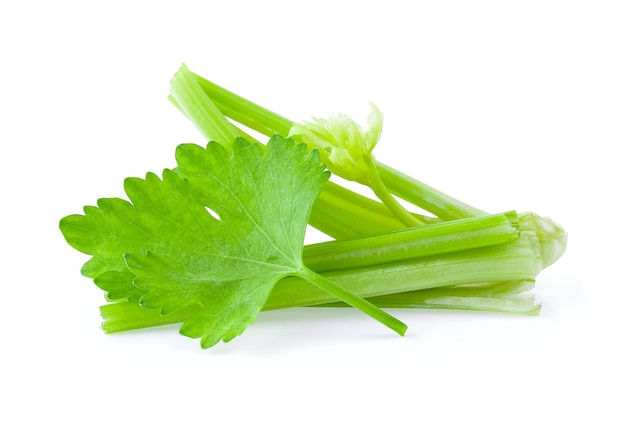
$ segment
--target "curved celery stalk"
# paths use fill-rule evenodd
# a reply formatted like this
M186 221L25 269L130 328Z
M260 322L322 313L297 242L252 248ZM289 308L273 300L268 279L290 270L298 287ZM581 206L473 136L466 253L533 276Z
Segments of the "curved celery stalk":
M284 137L288 137L290 131L294 124L292 121L271 111L228 90L192 72L198 84L211 99L224 115L256 131L269 137L278 134Z
M235 127L228 121L221 112L204 92L187 67L183 64L178 71L172 78L170 82L170 99L196 126L201 131L204 136L217 142L229 150L232 144L239 134Z
M458 219L463 217L480 216L486 213L451 197L384 164L376 161L376 166L382 180L389 190L398 196L444 220ZM284 136L288 136L294 122L271 111L224 88L194 73L198 83L219 109L228 117L260 133L270 136L278 133Z
M397 221L391 222L386 212L381 209L370 205L360 208L358 204L366 203L366 198L353 202L345 199L345 191L331 187L324 191L313 212L311 224L322 231L335 238L344 238L351 234L361 235L388 230L392 226L405 226ZM170 93L169 100L194 123L203 135L209 140L215 141L228 148L237 137L243 137L252 142L258 142L251 136L245 133L228 121L222 112L204 91L199 80L183 65L173 77L170 86ZM266 118L274 124L281 119L275 119L272 114L267 114ZM326 215L323 219L314 215L321 211ZM424 218L414 214L414 219L421 222ZM357 193L352 193L350 197L353 201ZM235 113L240 119L245 114ZM363 224L360 218L365 218L367 223ZM328 183L329 187L334 184Z

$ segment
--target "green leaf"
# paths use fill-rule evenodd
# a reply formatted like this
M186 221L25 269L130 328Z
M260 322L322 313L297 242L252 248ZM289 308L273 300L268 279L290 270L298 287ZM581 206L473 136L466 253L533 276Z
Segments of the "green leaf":
M204 214L195 216L184 228L203 237L203 250L189 250L188 247L198 242L176 242L167 255L152 253L126 255L128 266L139 278L134 282L139 288L151 291L142 297L140 303L147 308L160 308L163 315L192 304L199 304L199 309L187 319L181 328L181 333L191 337L202 337L201 346L210 347L221 339L227 341L242 333L245 328L255 320L276 282L286 276L297 273L303 266L301 256L305 230L311 205L329 176L323 169L316 154L308 154L305 147L295 147L291 141L275 137L268 145L265 155L258 146L239 141L235 143L232 157L228 157L225 150L215 143L209 143L207 150L194 145L183 145L177 149L178 170L194 188L192 197L198 198Z
M162 180L150 172L145 179L129 178L124 181L130 203L121 199L100 199L97 207L86 207L84 216L73 215L61 220L61 229L71 246L94 256L84 267L83 273L96 279L96 284L108 290L108 298L138 300L146 308L159 309L163 315L190 306L198 307L181 326L181 333L193 337L202 337L202 347L209 347L221 339L227 341L240 334L257 316L275 283L285 276L297 274L302 268L302 244L311 206L329 177L316 153L308 153L306 147L278 137L269 142L266 151L243 140L235 141L232 154L213 141L205 148L189 144L177 148L178 171L164 170Z

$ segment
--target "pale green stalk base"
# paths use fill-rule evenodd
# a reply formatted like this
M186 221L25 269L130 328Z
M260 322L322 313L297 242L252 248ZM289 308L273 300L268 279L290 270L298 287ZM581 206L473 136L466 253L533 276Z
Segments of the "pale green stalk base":
M446 309L501 312L536 316L540 313L541 305L536 303L534 295L530 292L534 286L534 281L522 281L498 282L493 283L435 288L368 298L370 302L382 308ZM318 305L322 307L344 307L344 303L330 303Z

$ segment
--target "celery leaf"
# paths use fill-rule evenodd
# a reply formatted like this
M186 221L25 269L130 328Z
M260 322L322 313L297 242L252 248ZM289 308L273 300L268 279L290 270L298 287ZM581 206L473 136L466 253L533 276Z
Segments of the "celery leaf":
M163 315L185 308L193 310L181 327L181 333L191 337L202 337L201 344L206 349L221 340L227 341L242 333L256 318L276 282L287 276L297 274L303 269L302 252L305 230L312 204L329 177L316 152L309 153L304 145L296 145L290 140L274 137L268 144L266 151L243 140L234 142L232 154L213 141L205 148L189 144L177 148L177 171L165 170L161 179L150 172L145 179L130 178L125 181L125 190L131 202L120 199L101 199L96 207L85 207L85 215L70 215L61 221L61 229L70 245L94 256L83 268L83 273L100 280L101 286L115 286L114 298L124 295L131 300L134 294L142 307L160 310Z

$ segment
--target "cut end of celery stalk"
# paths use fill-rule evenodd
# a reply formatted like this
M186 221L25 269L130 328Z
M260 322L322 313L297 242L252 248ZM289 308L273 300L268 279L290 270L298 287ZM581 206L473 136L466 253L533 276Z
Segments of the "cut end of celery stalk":
M180 310L166 315L162 315L159 310L148 309L140 306L137 302L115 302L104 305L100 307L100 314L102 318L101 329L107 334L117 333L132 330L154 327L172 324L181 323L188 317L191 307Z
M546 217L542 217L533 213L528 212L520 214L520 225L523 230L529 230L534 231L539 241L540 248L540 252L543 262L543 268L546 268L558 260L564 253L567 247L567 232L558 224Z

